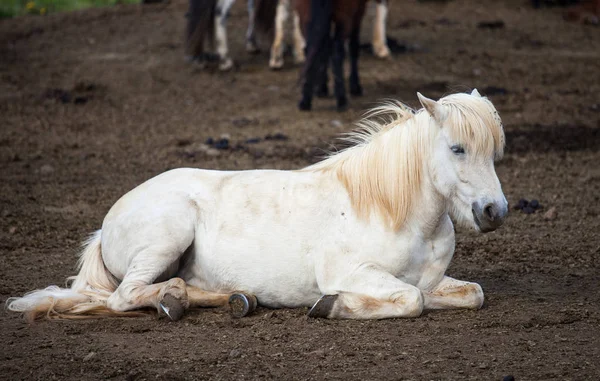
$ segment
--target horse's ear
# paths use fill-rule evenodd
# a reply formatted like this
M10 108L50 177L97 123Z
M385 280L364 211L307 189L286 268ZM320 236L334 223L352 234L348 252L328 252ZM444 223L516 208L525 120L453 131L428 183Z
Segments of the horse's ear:
M444 106L438 102L424 96L419 92L417 94L421 104L434 119L441 127L447 116L447 112L445 106Z
M475 88L474 88L471 93L472 96L482 97L481 96L477 89Z

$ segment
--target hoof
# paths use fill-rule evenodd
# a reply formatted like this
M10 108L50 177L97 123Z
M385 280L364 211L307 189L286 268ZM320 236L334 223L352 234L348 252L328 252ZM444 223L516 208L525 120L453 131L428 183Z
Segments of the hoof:
M229 304L231 311L232 316L235 318L239 318L244 317L251 313L256 309L257 303L256 297L240 293L236 293L231 295L229 299Z
M337 111L340 112L345 112L348 108L348 102L346 98L342 98L337 100Z
M221 60L221 61L219 65L219 70L222 71L228 71L232 69L233 67L233 60L229 58L228 58Z
M275 70L279 70L283 68L284 64L284 60L280 58L276 59L271 59L269 63L269 65L270 69Z
M387 59L391 58L391 53L388 47L384 45L385 46L378 46L373 48L374 55L378 58L383 59Z
M299 110L304 111L310 111L312 107L311 102L305 101L303 100L299 102L298 106Z
M256 54L260 53L260 49L258 47L255 42L251 41L247 41L246 44L245 49L246 47L246 52L250 54Z
M166 294L163 298L159 305L162 311L173 321L177 321L181 319L185 311L185 310L181 302L170 294Z
M327 318L331 312L334 304L338 297L338 295L324 295L315 303L308 313L308 317L315 318Z

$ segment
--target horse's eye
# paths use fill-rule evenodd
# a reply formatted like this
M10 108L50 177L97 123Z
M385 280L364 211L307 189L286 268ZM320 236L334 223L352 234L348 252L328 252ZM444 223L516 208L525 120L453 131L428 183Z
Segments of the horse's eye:
M459 154L463 154L465 153L464 148L460 145L455 145L451 147L452 152L458 155Z

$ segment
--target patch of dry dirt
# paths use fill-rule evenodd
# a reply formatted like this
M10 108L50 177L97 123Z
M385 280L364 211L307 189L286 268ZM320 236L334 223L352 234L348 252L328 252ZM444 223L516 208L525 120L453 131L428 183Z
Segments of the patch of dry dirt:
M484 236L460 233L450 275L481 283L488 297L483 310L430 312L419 318L367 322L307 320L305 310L260 310L250 317L234 321L224 310L193 310L177 323L148 318L24 323L17 315L1 311L0 375L7 379L325 379L498 379L511 373L518 380L594 380L599 378L600 256L600 136L600 33L596 26L563 22L559 9L530 10L528 1L454 1L445 5L437 2L393 1L388 34L412 48L386 62L364 54L360 63L365 97L351 100L350 112L336 114L333 99L315 100L312 114L296 111L298 71L290 65L280 73L268 71L266 53L250 57L242 50L246 19L243 1L235 5L231 20L231 47L239 69L230 73L194 70L182 61L185 2L178 0L168 5L128 6L0 21L0 254L0 300L51 284L61 284L73 271L78 243L100 225L104 215L119 196L144 180L170 168L188 166L220 169L297 168L311 163L375 100L390 96L416 105L416 90L432 97L475 87L492 98L505 122L508 154L497 169L510 204L521 198L538 198L545 209L529 216L513 210L503 229ZM206 149L202 144L210 137L218 140L223 133L230 136L228 149ZM504 20L504 28L480 29L477 24ZM543 211L556 207L556 219L544 220Z

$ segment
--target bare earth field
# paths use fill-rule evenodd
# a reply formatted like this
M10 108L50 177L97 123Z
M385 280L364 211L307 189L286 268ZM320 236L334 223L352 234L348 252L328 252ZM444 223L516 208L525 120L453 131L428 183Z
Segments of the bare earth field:
M0 379L115 379L119 380L280 379L500 380L509 373L519 380L600 380L600 30L597 26L564 22L559 9L532 10L527 1L392 2L388 34L409 48L389 61L378 60L365 51L360 62L365 97L352 100L349 112L335 113L335 99L315 99L312 114L296 110L298 70L289 61L282 72L267 69L267 52L251 57L244 52L245 2L236 3L230 21L230 44L238 68L230 73L193 69L182 60L186 2L178 0L166 5L134 5L0 21L0 301L52 284L63 284L66 277L73 274L79 242L100 226L105 213L120 196L143 181L170 168L186 166L219 169L298 168L312 163L378 99L395 98L416 106L416 91L435 97L476 87L491 98L503 119L507 136L506 158L496 167L508 200L514 206L520 198L538 199L545 209L529 215L513 209L502 229L484 236L460 231L450 276L481 283L487 298L482 310L427 312L421 318L363 322L306 319L306 310L259 310L252 316L234 321L224 309L192 310L176 324L152 315L143 318L41 322L29 325L16 314L0 310ZM228 149L206 150L204 141L229 134ZM503 20L504 28L478 28L478 22ZM363 41L369 41L372 12L366 19ZM543 219L544 213L555 207L556 218Z

